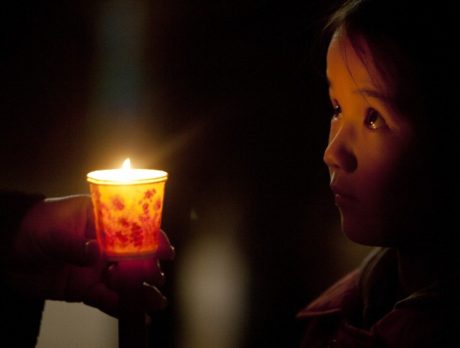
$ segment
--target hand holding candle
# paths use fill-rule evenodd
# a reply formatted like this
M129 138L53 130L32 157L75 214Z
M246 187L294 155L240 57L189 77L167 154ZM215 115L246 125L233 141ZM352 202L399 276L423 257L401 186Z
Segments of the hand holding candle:
M143 269L151 269L154 264L150 262L153 256L158 252L165 185L167 178L167 173L159 170L139 169L132 169L128 158L120 169L101 170L88 173L87 178L90 186L94 209L95 223L99 245L108 260L118 261L118 268L122 278L118 283L120 295L119 338L119 347L146 347L148 342L145 312L145 308L138 306L138 298L145 290Z
M29 209L12 241L11 249L4 256L6 281L14 291L28 298L59 300L70 302L82 302L115 317L119 316L121 278L124 272L117 267L108 267L106 260L100 257L99 249L95 234L91 198L87 195L74 195L65 197L50 198L38 201ZM141 274L150 285L145 285L141 294L137 299L137 306L142 307L149 314L164 307L164 297L154 285L160 286L162 282L162 273L156 261L161 260L171 260L174 256L174 250L164 232L160 230L155 257L150 258L148 269L143 269Z

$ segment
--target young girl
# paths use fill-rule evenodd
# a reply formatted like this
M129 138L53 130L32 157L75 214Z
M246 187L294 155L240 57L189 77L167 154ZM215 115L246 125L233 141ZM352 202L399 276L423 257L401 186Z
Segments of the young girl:
M333 113L328 144L324 154L324 160L330 171L330 186L340 214L342 232L354 242L377 247L358 269L345 276L298 314L307 324L302 347L447 347L455 336L457 315L460 305L457 294L460 289L460 274L457 247L456 200L459 191L452 167L457 160L459 147L457 143L459 80L458 71L460 60L454 48L458 40L456 12L446 7L436 8L431 4L423 5L419 2L384 0L348 0L333 14L327 26L330 35L327 53L327 77Z

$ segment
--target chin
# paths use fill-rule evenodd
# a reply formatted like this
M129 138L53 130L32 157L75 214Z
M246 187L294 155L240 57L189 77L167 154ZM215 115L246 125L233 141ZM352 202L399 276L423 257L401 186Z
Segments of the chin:
M342 216L341 221L341 229L345 236L350 240L358 244L369 246L391 247L395 245L387 238L383 232L382 225L380 224L376 224L374 220L373 223L367 223L361 219L355 219L347 218Z

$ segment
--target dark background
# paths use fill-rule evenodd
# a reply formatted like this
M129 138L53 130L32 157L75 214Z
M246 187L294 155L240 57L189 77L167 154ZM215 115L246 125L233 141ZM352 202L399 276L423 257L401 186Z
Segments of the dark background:
M131 157L134 165L165 169L169 173L163 224L177 251L176 261L164 264L167 280L164 291L170 302L167 309L154 318L155 347L184 347L190 330L183 307L194 279L209 281L209 289L213 289L214 277L202 278L207 268L195 268L193 249L199 245L208 253L217 244L229 260L237 260L229 268L241 282L235 289L243 289L240 323L234 340L240 347L295 347L301 336L301 324L295 318L296 313L335 279L358 264L367 249L351 244L340 234L337 215L329 192L327 168L322 162L322 152L327 142L330 111L323 71L320 36L322 20L334 1L166 1L118 1L97 2L71 1L60 4L42 2L38 4L8 5L2 15L3 48L1 70L3 85L0 136L1 184L2 188L45 193L51 196L88 192L84 177L90 170L119 166L125 157ZM113 8L133 14L118 22L108 15ZM218 253L207 261L213 266L223 253ZM205 315L195 320L212 323L214 319ZM223 299L232 298L232 287L228 291Z

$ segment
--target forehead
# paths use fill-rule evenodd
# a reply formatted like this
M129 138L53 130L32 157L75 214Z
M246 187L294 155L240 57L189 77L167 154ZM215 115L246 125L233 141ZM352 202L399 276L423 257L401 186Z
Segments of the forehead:
M376 68L373 57L367 44L363 39L357 39L358 46L353 46L347 35L343 30L339 30L333 36L329 45L327 55L327 76L332 87L336 83L351 83L355 85L359 88L366 88L381 89L382 84L382 80L379 73ZM359 48L359 54L357 51Z

